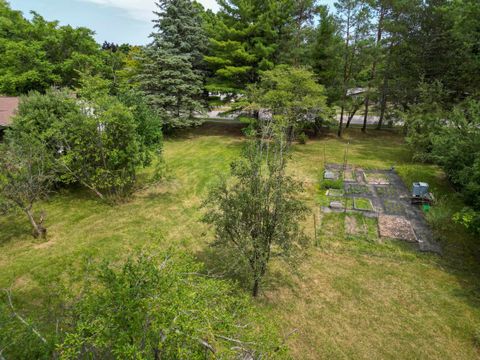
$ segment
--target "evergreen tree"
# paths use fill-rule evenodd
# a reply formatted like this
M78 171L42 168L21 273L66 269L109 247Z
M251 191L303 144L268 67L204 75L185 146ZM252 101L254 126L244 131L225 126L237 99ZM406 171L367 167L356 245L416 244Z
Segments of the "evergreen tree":
M318 24L314 31L312 38L312 43L310 47L310 52L308 55L311 66L316 74L319 83L324 85L327 92L329 104L336 102L341 98L341 90L339 84L341 84L341 62L342 38L339 33L339 26L332 14L330 14L326 5L318 8L319 19Z
M210 52L205 58L212 75L207 87L211 91L235 94L244 90L247 84L256 83L259 79L259 72L263 70L270 70L282 59L282 50L288 47L293 19L291 15L293 11L292 0L269 1L263 0L259 1L247 0L219 0L220 10L216 17L209 17L206 26L210 39Z
M206 39L202 27L202 20L199 13L199 8L189 0L160 0L156 4L160 11L154 12L158 17L155 23L156 32L152 34L153 42L147 47L140 77L141 87L147 93L150 104L163 115L166 129L170 129L187 126L195 123L194 113L203 110L203 105L201 99L203 91L202 57L206 47Z

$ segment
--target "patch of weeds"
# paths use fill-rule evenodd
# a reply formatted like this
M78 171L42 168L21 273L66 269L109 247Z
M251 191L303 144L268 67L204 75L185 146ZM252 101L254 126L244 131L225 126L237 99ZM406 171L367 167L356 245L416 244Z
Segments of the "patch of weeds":
M361 241L365 241L371 243L378 243L378 223L376 218L372 218L366 217L361 214L356 213L352 213L345 217L345 235L348 240Z
M384 208L386 213L388 214L399 215L405 215L405 209L404 205L398 202L389 200L385 200L383 203Z
M366 185L356 184L346 184L346 194L354 195L355 194L368 194L370 193L369 189Z
M327 189L326 195L329 196L342 197L344 195L344 191L340 189L329 189L328 191Z
M399 194L395 187L387 185L378 185L380 186L375 186L375 189L379 197L397 197Z
M323 179L321 182L321 187L324 189L342 189L344 188L344 184L343 179L331 180L333 179Z
M353 202L354 206L355 209L360 210L373 211L373 207L370 199L362 198L354 198Z

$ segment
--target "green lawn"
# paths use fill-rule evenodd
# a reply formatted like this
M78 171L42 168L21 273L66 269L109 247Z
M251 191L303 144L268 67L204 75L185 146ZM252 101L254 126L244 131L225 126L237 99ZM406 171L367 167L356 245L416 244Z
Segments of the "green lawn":
M317 238L295 272L273 263L261 297L257 302L260 310L275 320L285 334L298 330L286 340L295 359L469 359L480 357L474 335L480 327L480 301L479 272L473 239L444 218L463 204L451 191L441 171L436 167L409 163L410 156L400 136L387 132L371 131L368 135L352 128L341 141L332 135L295 146L289 170L306 185L304 197L313 210L305 224L306 232L314 237L313 216L317 217ZM0 287L12 287L19 307L26 314L41 305L42 291L57 275L70 273L81 276L81 266L86 256L101 259L120 259L132 249L144 246L179 247L200 255L212 238L212 231L200 221L202 214L200 207L209 185L228 170L229 164L239 153L243 139L238 133L210 125L168 140L165 147L165 155L169 170L169 179L166 183L138 192L129 202L113 207L102 204L84 191L71 191L56 195L44 205L47 212L48 242L38 243L31 238L28 223L21 215L0 217ZM368 169L387 169L394 164L405 181L421 180L429 182L440 201L438 206L431 211L429 218L435 225L445 250L443 256L419 253L410 246L399 242L384 242L377 238L375 220L357 217L358 235L346 235L345 214L319 214L319 180L322 174L325 147L327 162L342 162L345 146L349 143L349 163Z

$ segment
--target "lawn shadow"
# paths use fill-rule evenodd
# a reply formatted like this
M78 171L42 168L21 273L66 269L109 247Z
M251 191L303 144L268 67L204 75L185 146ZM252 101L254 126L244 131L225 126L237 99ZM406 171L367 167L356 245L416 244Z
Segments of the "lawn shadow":
M166 138L172 140L181 140L190 139L195 137L206 136L221 136L238 137L244 137L243 129L248 125L239 122L227 121L219 122L215 122L207 121L201 125L197 127L178 130L173 133L164 135Z
M15 239L27 237L31 235L32 231L27 219L23 217L19 212L14 212L16 213L0 216L0 246L4 245Z
M208 273L230 280L236 283L247 292L251 292L253 284L249 265L246 259L239 255L236 250L210 244L196 254L197 259L203 263ZM294 263L290 264L274 259L269 263L267 272L261 281L260 290L260 294L276 290L285 287L294 288L294 277L301 276L299 269L301 262L297 261L297 267ZM303 258L303 254L299 255L297 259Z

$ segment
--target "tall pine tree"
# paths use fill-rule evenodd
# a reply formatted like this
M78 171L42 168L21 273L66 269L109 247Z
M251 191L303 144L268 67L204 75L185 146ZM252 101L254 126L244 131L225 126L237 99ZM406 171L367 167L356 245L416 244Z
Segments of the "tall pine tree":
M160 0L156 2L158 9L154 27L156 31L151 35L153 42L146 48L142 72L140 76L141 87L147 95L150 103L165 119L165 128L169 130L181 127L189 126L195 123L194 113L203 110L202 98L203 90L203 81L202 60L206 47L207 39L203 31L199 5L189 0Z

